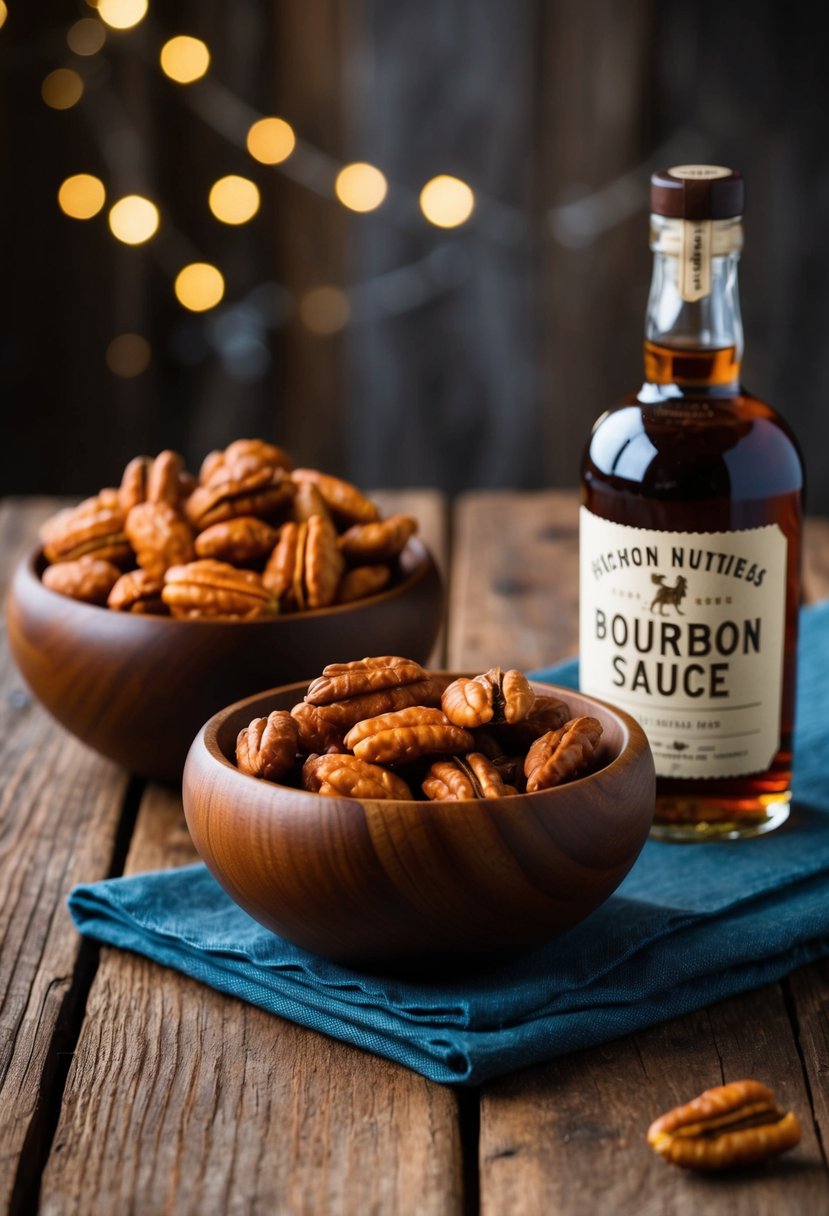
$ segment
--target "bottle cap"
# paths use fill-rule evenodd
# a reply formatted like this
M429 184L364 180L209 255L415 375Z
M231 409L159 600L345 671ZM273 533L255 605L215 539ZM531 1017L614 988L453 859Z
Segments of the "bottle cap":
M744 202L744 181L739 171L721 166L692 164L676 166L655 172L651 177L650 208L652 213L673 218L695 220L731 218L742 215Z

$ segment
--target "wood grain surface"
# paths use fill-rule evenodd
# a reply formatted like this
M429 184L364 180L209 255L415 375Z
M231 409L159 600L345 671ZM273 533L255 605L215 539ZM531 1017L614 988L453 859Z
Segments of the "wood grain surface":
M70 885L121 870L129 836L128 873L185 864L194 857L175 789L149 785L133 832L135 789L123 773L74 742L29 699L3 651L0 667L0 1209L16 1214L189 1213L430 1214L445 1216L608 1213L623 1216L778 1214L808 1216L829 1211L825 1144L829 1143L826 1061L829 1056L829 963L804 968L781 982L632 1036L463 1092L430 1084L414 1073L261 1012L130 954L108 949L97 950L80 942L64 909ZM576 501L569 495L480 494L460 501L455 512L447 665L488 668L494 661L547 663L574 651L576 643ZM746 1075L764 1078L799 1115L805 1135L796 1151L761 1169L718 1180L689 1176L658 1160L644 1145L643 1134L655 1115L713 1083ZM10 565L55 503L31 502L0 506L0 591ZM810 520L805 534L804 587L808 599L829 595L829 520ZM416 510L443 534L442 503L426 494Z

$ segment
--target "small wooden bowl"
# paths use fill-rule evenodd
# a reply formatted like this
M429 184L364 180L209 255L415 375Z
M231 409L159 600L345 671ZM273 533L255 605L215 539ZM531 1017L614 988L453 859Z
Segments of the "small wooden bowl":
M426 661L437 636L443 613L443 591L439 574L428 548L415 536L400 556L404 579L379 595L346 605L280 616L268 621L192 621L120 613L67 598L44 587L40 578L44 563L40 549L29 554L16 568L9 595L8 626L10 647L16 663L32 692L58 721L87 744L140 776L179 781L188 749L199 728L221 707L268 685L315 677L333 653L352 659L388 652Z
M531 946L574 926L606 900L632 866L647 837L654 810L655 784L653 759L644 732L629 715L609 705L570 690L552 688L579 715L595 715L604 725L598 771L555 789L494 800L467 802L372 801L324 796L262 781L238 771L233 762L237 733L254 718L298 703L307 688L301 683L254 696L220 711L205 725L190 748L183 779L184 811L195 847L225 891L254 918L289 941L335 960L359 963L490 952ZM550 685L536 684L537 692L550 693Z

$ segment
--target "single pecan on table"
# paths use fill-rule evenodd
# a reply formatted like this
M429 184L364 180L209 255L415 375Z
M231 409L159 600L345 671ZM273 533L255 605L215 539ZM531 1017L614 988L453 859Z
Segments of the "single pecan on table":
M719 1170L755 1164L793 1148L800 1140L801 1131L796 1115L779 1109L772 1090L756 1080L743 1080L709 1089L691 1101L668 1112L652 1123L647 1133L647 1143L658 1153L674 1164L686 1168L701 1170Z
M208 559L201 559L182 565L172 567L166 571L162 597L174 616L184 618L228 617L244 619L268 618L276 614L278 605L255 572L238 569L228 564Z
M527 792L551 788L572 777L589 764L597 748L603 731L600 721L592 717L584 716L571 720L558 730L548 732L534 741L528 751L524 766Z
M169 567L189 562L195 557L193 532L188 522L175 508L165 501L154 502L149 500L132 507L126 517L125 530L139 566L155 577L162 577Z
M310 756L303 767L303 787L308 790L328 795L375 799L411 799L412 795L410 788L402 778L381 767L347 754L328 754L323 756Z
M454 681L444 692L441 703L443 711L451 722L469 729L491 723L516 723L528 717L536 700L535 694L525 675L516 669L504 671L499 667L494 667L485 673L471 678L461 677Z
M280 710L254 720L240 732L237 738L236 753L238 767L245 773L271 781L278 781L289 772L294 763L299 748L299 734L297 724L288 711Z
M110 591L106 605L112 610L143 615L167 615L167 608L162 599L163 578L140 568L121 575Z
M89 603L100 605L105 605L110 592L121 576L121 570L111 563L93 556L85 556L77 559L65 561L49 566L44 570L42 581L49 589L69 597Z

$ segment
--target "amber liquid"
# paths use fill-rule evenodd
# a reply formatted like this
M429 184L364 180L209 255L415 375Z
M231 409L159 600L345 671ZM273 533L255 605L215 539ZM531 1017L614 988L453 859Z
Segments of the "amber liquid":
M780 745L768 770L736 778L658 779L654 835L677 840L741 837L767 831L784 821L789 814L798 614L803 480L802 463L796 442L783 420L770 407L741 389L734 347L706 350L672 348L645 342L646 386L600 419L593 432L582 471L582 501L590 512L618 524L664 531L725 532L777 524L787 538L787 554L784 662Z

